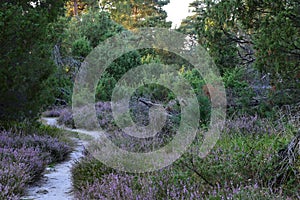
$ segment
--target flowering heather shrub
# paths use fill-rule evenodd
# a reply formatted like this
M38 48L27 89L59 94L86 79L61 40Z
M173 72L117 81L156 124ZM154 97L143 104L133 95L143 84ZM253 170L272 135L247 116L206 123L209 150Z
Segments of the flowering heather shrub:
M72 173L74 192L77 199L287 199L287 195L295 197L291 192L287 192L286 186L295 190L295 186L287 182L284 183L285 187L279 186L285 190L282 193L272 194L262 177L270 175L270 171L277 173L276 169L272 165L272 158L289 140L289 136L284 134L284 125L277 121L273 122L255 115L243 115L241 116L236 116L226 122L226 126L223 129L223 134L218 142L206 158L201 159L193 152L188 152L177 162L171 166L153 173L145 174L129 174L121 173L107 167L99 161L88 156L88 157L76 162L72 169ZM146 141L136 140L118 130L111 129L109 136L112 141L122 149L142 151L146 151L154 147L155 142L160 145L162 137L156 140ZM102 126L113 125L110 104L109 102L97 102L96 108L100 122L103 120ZM131 107L131 111L135 109L137 112L137 118L145 117L147 113L144 108L135 108ZM186 167L186 165L181 163L187 163L191 168ZM208 178L208 182L204 181L203 177ZM142 118L142 123L146 122Z
M218 184L212 187L204 185L201 181L193 181L191 177L187 177L181 176L179 179L176 169L168 167L167 169L163 169L150 174L129 174L116 172L104 174L99 178L94 177L93 181L89 181L81 182L81 186L76 188L74 192L75 198L79 200L94 199L106 199L129 200L142 200L165 199L193 199L197 200L202 199L254 199L272 199L279 198L279 196L269 194L267 188L260 188L257 183L245 185L243 184L234 184L225 182L222 186Z
M111 103L109 102L97 102L95 106L97 112L99 113L104 112L111 111Z
M62 110L58 119L58 123L61 125L64 125L71 128L75 128L75 126L73 118L71 109L65 108L67 109L64 109Z
M242 115L244 116L239 116L232 119L228 119L227 118L225 127L223 128L223 132L226 133L230 133L237 134L235 133L248 134L254 135L259 134L266 134L270 135L271 134L276 133L278 127L274 126L274 123L272 123L266 119L260 118L260 117L256 115L252 116L248 115Z
M20 132L4 131L0 131L0 199L19 199L23 193L26 186L37 179L43 172L46 165L53 162L63 160L67 154L71 151L70 147L54 138L47 136L29 135L25 135Z
M186 153L177 161L173 165L159 171L146 174L129 174L118 172L107 167L99 161L88 156L76 163L72 170L74 189L74 193L77 199L193 199L290 199L300 195L296 193L289 192L286 188L296 191L298 187L288 182L284 182L285 187L279 186L278 191L283 188L282 193L273 194L262 177L272 174L267 171L277 172L272 163L272 158L289 140L289 136L284 134L284 125L276 121L272 123L268 120L257 116L245 115L232 118L227 121L220 139L211 151L208 156L203 159L199 158L194 149ZM150 145L155 143L160 144L163 138L158 138L147 143L147 141L135 140L118 130L112 130L109 134L109 138L117 145L121 148L131 151L143 151L152 150ZM98 113L111 112L110 108L104 109L105 105L99 101ZM202 144L192 144L197 147ZM145 110L141 109L142 115ZM204 176L208 181L203 180ZM108 124L112 122L108 120Z
M206 158L202 159L197 156L192 157L187 153L180 159L167 168L148 174L124 174L108 168L99 161L90 157L85 158L78 162L72 169L75 192L77 199L254 199L287 199L287 196L271 193L261 180L261 174L264 169L273 170L270 164L271 156L277 152L281 143L285 143L286 138L282 138L277 135L258 135L256 138L251 135L228 135L222 137L219 141L216 146ZM211 184L206 183L201 176L205 177ZM190 170L186 165L188 165L194 169Z
M18 195L22 193L25 186L29 181L30 180L30 176L28 172L29 168L28 166L29 164L13 162L9 159L1 159L0 164L0 189L1 187L0 199L17 199Z
M97 116L99 125L108 132L113 132L118 129L114 122L113 116L111 108L111 102L97 102L95 105L96 114ZM149 108L144 104L140 102L136 104L130 102L130 108L133 119L137 124L143 125L147 125L149 122L148 116ZM89 111L87 106L83 106L79 109L78 114L80 119L82 119L80 122L82 126L77 128L83 128L89 130L93 129L96 125L90 120L88 115ZM74 123L71 109L66 108L61 111L58 121L59 125L64 125L71 128L76 128ZM172 109L174 115L172 118L168 118L166 127L171 131L172 127L176 125L172 122L178 118L178 112ZM180 124L177 121L176 124ZM169 105L166 106L169 108Z
M112 113L111 106L110 102L97 102L95 106L98 119L99 123L102 128L109 126L113 123L113 118Z
M108 128L112 126L113 120L112 112L110 102L97 102L95 105L95 109L98 120L98 124L103 128L107 129ZM82 107L81 107L78 113L80 117L81 121L80 122L82 126L86 129L90 130L98 126L94 124L88 115L88 114L90 111L86 109L90 109L89 108L88 106L84 106Z
M88 182L82 186L80 192L78 189L75 193L75 198L83 200L90 199L115 199L122 200L122 199L126 200L137 199L150 200L157 199L156 193L151 185L143 181L143 178L132 175L113 173L102 175L101 179L97 179L91 184Z
M255 192L257 197L263 198L265 194L260 194L259 187L256 183L252 185L236 184L226 182L221 185L218 183L213 186L209 186L203 183L199 180L194 179L193 176L184 176L180 175L180 171L173 167L167 169L156 172L155 175L153 183L156 189L155 199L191 199L195 200L202 199L244 199L248 196L243 193L250 193L250 198Z
M105 127L111 124L113 119L112 115L110 102L98 102L95 104L95 108L98 119L99 124L101 127ZM60 125L64 125L71 128L76 128L74 122L72 113L71 109L66 108L60 111L60 115L58 121L58 122ZM80 108L80 113L82 113L82 120L89 119L89 118L86 114L88 110L85 110L89 107L83 106L84 107ZM88 127L92 127L90 129L91 129L96 125L92 124L88 124L90 123L90 120L85 120L87 121L83 121L84 125L87 128L85 129L89 129Z
M19 133L13 133L10 131L3 131L1 132L0 133L0 141L3 143L0 143L0 147L7 147L17 149L23 147L30 148L36 148L40 150L42 152L48 153L50 154L50 158L49 162L54 162L61 161L71 152L71 148L66 144L62 142L61 142L56 138L51 137L46 135L45 136L35 135L24 135Z
M56 107L54 108L53 108L42 113L42 116L45 117L59 117L61 114L65 109L65 108Z
M16 200L20 199L20 195L16 195L15 193L18 193L14 191L15 188L19 188L21 186L16 186L2 185L2 183L0 183L0 191L1 191L0 195L0 199L11 200Z
M28 147L24 147L17 149L7 147L5 148L0 148L1 160L1 162L6 163L10 165L11 163L20 164L24 164L23 167L23 171L29 175L30 175L31 179L35 178L37 176L43 172L44 167L49 161L50 160L46 157L50 155L49 154L45 152L44 153L39 149L32 148Z
M31 146L39 148L42 152L46 152L50 154L50 158L49 162L58 162L64 160L69 153L71 152L71 148L66 144L62 142L60 142L57 138L53 138L49 136L40 136L34 135L32 136L28 136L23 139L27 146Z
M121 148L125 150L136 152L147 152L155 150L153 149L158 149L167 144L173 137L176 133L175 132L178 128L179 124L176 120L178 113L173 109L176 102L175 100L172 107L170 102L166 107L166 110L175 116L168 116L165 124L159 132L154 137L150 138L137 138L129 135L124 131L119 128L116 124L112 116L112 112L110 106L110 102L98 102L96 105L97 112L98 114L98 118L103 129L106 130L107 135L114 144ZM134 101L129 103L130 114L134 123L135 123L142 127L148 125L149 125L149 107L144 103L140 102L136 99Z
M41 175L47 162L45 155L38 149L23 147L19 149L12 148L8 147L0 148L0 183L4 190L0 191L5 191L0 193L0 199L5 199L15 197L22 194L26 185L32 181L36 178Z

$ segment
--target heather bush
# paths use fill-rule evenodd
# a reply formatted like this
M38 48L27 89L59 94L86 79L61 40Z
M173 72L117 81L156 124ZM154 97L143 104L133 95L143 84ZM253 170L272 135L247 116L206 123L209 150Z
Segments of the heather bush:
M44 135L46 136L34 135L24 135L21 133L16 133L18 134L8 131L3 131L1 134L0 138L2 142L2 144L0 144L0 147L7 147L17 149L25 146L27 148L36 148L40 150L42 152L46 152L50 154L50 158L51 158L50 162L55 162L63 160L71 151L70 147L65 143L61 142L56 138L54 138L50 136Z
M254 115L244 114L242 115L236 115L226 120L226 125L223 129L223 132L227 134L232 134L237 135L235 134L248 135L265 135L263 134L270 135L275 134L282 130L283 127L282 124L273 122L266 118L262 118L257 115Z
M106 127L106 128L112 124L113 123L113 119L111 109L110 102L97 102L95 105L95 109L97 116L99 125L103 128ZM76 128L75 125L72 112L70 108L66 108L61 111L60 110L60 115L58 119L58 123L67 127L74 128ZM82 106L78 111L77 113L80 119L82 119L81 122L85 129L92 129L96 126L90 122L92 121L89 118L86 113L89 113L90 111L87 106Z
M23 165L23 169L26 174L30 175L30 178L33 179L39 176L42 172L45 165L46 164L50 162L49 156L51 156L46 152L42 152L40 149L28 147L24 147L17 149L16 149L12 147L7 147L5 148L1 148L0 150L1 156L1 160L4 164L5 161L8 165L13 164L19 165Z
M148 200L157 199L155 188L150 184L143 180L143 178L132 175L116 173L104 174L100 179L95 178L95 181L92 183L87 182L83 184L79 191L76 191L75 194L76 199L83 199L81 200L90 199L132 199L141 199Z
M91 180L82 181L80 187L75 188L75 198L78 199L124 199L139 199L143 200L162 199L237 199L258 199L283 199L287 196L271 194L267 188L260 187L260 185L256 183L243 183L235 184L232 182L227 182L220 184L218 183L213 186L206 185L196 177L191 176L187 176L187 174L180 174L180 170L174 166L151 173L141 174L129 174L122 172L115 172L104 174L100 177L95 177Z
M32 135L45 136L50 136L54 138L56 138L60 140L65 140L66 138L64 134L62 134L61 130L57 128L46 125L42 123L43 119L42 120L33 122L29 121L17 122L12 121L8 122L4 122L0 121L0 131L4 131L5 133L8 129L11 133L16 136L19 135L25 136Z
M30 181L29 168L30 170L29 164L13 162L11 159L8 159L2 158L0 162L1 163L0 172L0 185L1 191L0 198L3 199L16 197L17 195L22 194L26 184ZM25 159L22 161L26 161Z
M112 125L113 127L113 119L111 107L111 103L109 102L97 102L95 106L96 112L98 119L98 120L100 127L107 129L109 129Z
M0 130L0 186L1 190L0 199L19 199L20 195L22 195L26 186L40 177L47 165L54 162L61 161L71 152L71 148L65 143L61 142L56 138L45 135L31 135L16 129L8 131L4 130Z
M201 136L194 141L189 150L178 160L170 166L152 173L138 174L128 174L116 171L105 166L99 161L90 158L86 158L77 162L73 169L73 179L75 187L75 194L78 199L120 199L280 199L297 198L299 186L299 174L295 176L291 174L282 184L272 188L269 187L270 175L274 176L277 169L274 164L275 159L278 152L287 145L293 136L290 129L286 129L284 124L277 121L273 122L269 121L258 116L242 115L238 115L227 121L223 129L221 137L216 145L206 157L202 159L197 155L197 148L202 143ZM121 142L126 143L121 146L122 149L125 145L127 150L137 150L133 145L136 142L129 137L123 137ZM143 148L148 144L142 142L141 144ZM116 142L113 137L111 137L112 141Z
M72 113L71 109L67 108L65 109L61 112L59 117L58 120L58 124L60 125L64 125L71 128L75 128L75 126Z
M47 110L44 112L42 114L43 117L60 117L61 114L64 110L64 108L60 107L53 107L55 108L50 108L52 109Z
M208 182L214 185L219 182L223 183L232 181L235 185L243 182L247 183L248 180L260 183L261 175L262 170L266 167L270 167L271 156L277 153L277 152L282 146L288 142L288 138L281 138L277 136L269 136L265 135L260 137L246 136L223 136L216 146L206 158L202 159L199 158L195 155L189 155L178 164L186 169L191 169L201 173L204 177L208 177ZM192 157L194 162L188 162ZM195 167L190 167L194 165Z

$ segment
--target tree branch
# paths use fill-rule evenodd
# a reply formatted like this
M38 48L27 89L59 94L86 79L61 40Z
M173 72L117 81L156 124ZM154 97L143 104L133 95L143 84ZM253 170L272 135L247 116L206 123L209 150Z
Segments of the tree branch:
M191 170L196 174L208 184L213 187L215 186L215 185L208 181L201 173L196 170L193 159L192 157L191 160L192 167L190 167L187 163L183 162L184 166L189 169Z

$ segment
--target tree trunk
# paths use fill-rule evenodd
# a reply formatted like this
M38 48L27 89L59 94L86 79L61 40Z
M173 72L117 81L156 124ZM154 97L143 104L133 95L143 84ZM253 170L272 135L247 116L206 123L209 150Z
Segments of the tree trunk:
M77 17L78 15L78 4L77 0L74 0L74 16Z

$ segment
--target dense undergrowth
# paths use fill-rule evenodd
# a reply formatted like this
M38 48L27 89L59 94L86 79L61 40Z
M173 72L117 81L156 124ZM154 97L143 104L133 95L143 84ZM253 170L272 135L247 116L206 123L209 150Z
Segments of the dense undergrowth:
M163 169L150 173L136 174L121 172L106 166L86 151L85 157L75 162L72 171L72 177L75 199L178 199L299 199L300 183L299 138L295 137L299 127L299 105L288 105L281 107L265 108L263 102L254 108L242 106L242 109L229 108L227 118L220 138L215 146L207 156L202 159L197 155L197 151L202 143L202 135L206 129L205 123L199 131L199 135L190 148L181 158L171 165ZM169 116L161 133L157 134L154 140L148 141L137 140L132 137L127 137L117 126L113 118L111 109L110 102L96 102L95 107L99 124L106 132L111 140L121 148L131 151L144 152L148 151L152 148L159 148L169 142L180 120L180 108L175 100L160 102L168 111ZM150 110L145 103L132 98L129 104L132 117L135 123L146 126L149 122L148 114ZM55 109L44 113L45 116L58 117L58 123L72 128L76 128L70 108ZM83 125L92 129L94 124L90 124L89 117L85 115L87 107L83 106L80 111ZM294 141L295 145L291 148L291 141Z
M205 119L200 121L201 125L199 136L188 151L178 160L170 166L152 173L138 174L131 174L117 171L107 167L87 153L86 157L76 162L72 170L75 198L80 199L295 199L300 198L299 146L293 149L294 154L288 155L283 155L279 152L285 152L299 129L299 104L293 105L287 104L281 107L274 105L268 91L263 94L255 94L254 89L241 78L229 77L225 84L231 92L227 97L229 105L227 112L226 124L223 128L221 137L213 149L204 159L200 159L196 153L202 143L201 137L206 128L209 116L209 100L202 90L203 81L190 71L186 71L185 76L192 81L200 105L206 109L199 110ZM180 120L180 107L174 98L170 97L169 92L158 93L150 88L144 87L138 91L129 103L129 107L133 121L141 126L149 124L149 107L142 101L135 101L141 97L147 96L148 100L163 99L155 102L161 104L168 112L169 116L163 129L153 140L137 140L124 134L116 125L111 113L110 102L96 102L95 108L100 126L105 130L111 140L119 147L130 151L143 152L160 148L171 140ZM74 128L75 126L71 110L65 108L59 111L59 123ZM80 111L82 122L87 127L93 128L94 124L90 124L89 117L85 115L87 107L83 106ZM152 98L150 94L157 96Z
M9 125L9 126L14 128L6 129L7 124L1 126L0 135L0 199L11 200L19 199L22 194L24 194L26 187L41 177L44 170L47 165L62 161L66 158L71 151L71 144L69 139L65 138L60 130L41 125L37 126L30 126L26 123L17 123L19 124Z
M203 159L197 156L197 149L201 144L201 140L196 140L185 154L178 160L170 166L152 173L134 174L117 171L106 166L86 152L86 156L82 159L76 162L72 169L73 179L73 183L76 199L196 199L295 199L299 198L300 184L300 172L299 157L293 162L286 168L279 165L286 165L280 162L280 152L284 150L295 135L299 124L289 115L285 115L283 111L277 111L274 115L274 119L268 118L264 118L258 115L233 115L227 119L226 124L223 128L221 137L208 156ZM136 142L127 138L126 143L134 143ZM277 171L281 168L287 171ZM102 102L97 105L104 105ZM284 178L279 176L284 174ZM295 152L299 156L299 152Z

